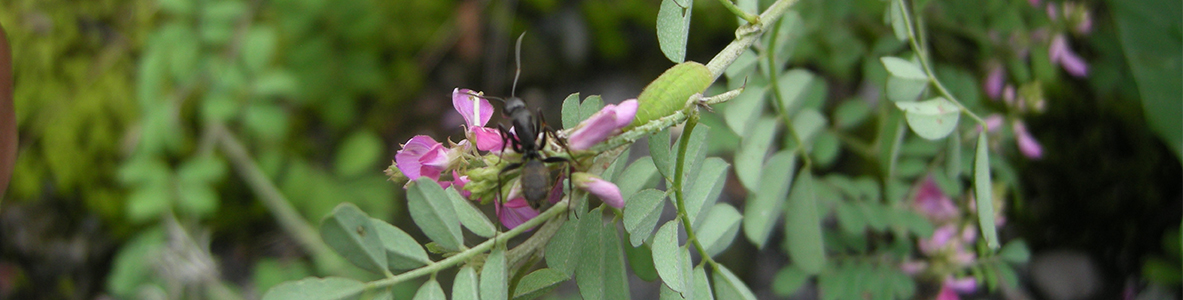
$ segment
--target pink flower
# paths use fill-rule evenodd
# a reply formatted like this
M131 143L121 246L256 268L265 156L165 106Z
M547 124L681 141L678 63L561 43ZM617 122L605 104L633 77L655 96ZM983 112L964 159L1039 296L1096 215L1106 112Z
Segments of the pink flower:
M947 276L943 282L943 286L954 291L958 293L965 294L974 293L977 289L977 280L971 277L967 277L959 279L957 279L950 275L951 276Z
M446 168L448 161L447 152L441 143L437 142L429 136L423 135L418 135L411 138L407 143L403 144L403 149L398 151L395 156L395 161L398 168L409 180L413 181L422 176L438 181L441 172Z
M1004 119L1001 114L991 114L984 119L985 123L986 123L986 127L989 132L993 132L994 131L1001 126ZM979 126L978 130L980 131L983 129Z
M613 105L609 104L593 115L576 126L567 141L568 147L572 150L585 150L605 140L609 137L619 132L620 129L630 124L634 120L638 105L637 99L629 99L617 105Z
M494 128L484 127L488 122L494 110L489 101L481 97L475 96L472 90L455 88L452 94L452 100L455 110L462 115L466 123L466 136L476 144L478 151L501 150L503 140L499 131Z
M918 248L923 253L930 256L938 252L948 246L953 239L957 234L957 230L954 224L947 224L935 230L931 238L925 239L920 239L918 242Z
M1005 79L1004 68L997 64L994 64L991 68L983 83L983 88L987 96L995 100L1001 96L1003 87L1005 83Z
M539 212L530 206L528 202L521 197L511 199L504 204L501 204L494 200L496 213L501 223L509 229L513 229L529 220L538 216Z
M938 300L960 300L960 299L957 293L949 287L943 284L942 287L935 299Z
M945 195L936 184L931 176L925 179L919 187L915 198L912 204L913 209L927 217L935 223L942 223L958 216L959 212L957 208L952 202L951 198Z
M624 207L624 201L618 187L614 184L589 174L581 172L576 172L573 176L576 186L587 191L597 197L610 206L620 209Z
M1013 127L1017 144L1021 153L1025 156L1032 159L1038 159L1042 157L1042 147L1039 143L1027 130L1024 123L1020 121L1014 121Z
M1049 46L1049 58L1054 65L1057 64L1061 65L1063 69L1071 75L1077 77L1083 77L1087 75L1088 71L1088 65L1084 60L1071 50L1066 37L1062 34L1057 34L1052 40Z
M450 186L454 186L455 188L464 198L468 199L472 196L472 192L464 189L464 186L471 180L466 176L461 176L456 170L452 170L452 175L453 181L440 181L441 188L447 188Z

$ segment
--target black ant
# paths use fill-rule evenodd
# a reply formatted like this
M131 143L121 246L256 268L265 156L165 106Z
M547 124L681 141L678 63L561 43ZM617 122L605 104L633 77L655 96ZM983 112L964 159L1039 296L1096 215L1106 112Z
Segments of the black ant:
M500 198L502 187L501 175L516 169L521 169L519 179L523 195L532 208L539 209L542 203L547 200L553 186L550 170L545 164L552 163L567 163L570 170L573 160L562 157L544 157L542 150L547 144L547 136L551 137L561 146L569 151L564 140L558 136L554 129L547 125L542 117L541 108L536 114L528 109L524 101L516 96L516 85L521 72L520 53L523 34L517 38L515 56L517 63L511 95L508 99L503 99L478 95L474 96L502 101L504 105L503 116L511 119L516 134L512 133L501 124L497 126L502 137L503 151L507 145L516 152L521 154L521 161L507 165L499 171L497 193ZM569 190L571 185L569 180Z

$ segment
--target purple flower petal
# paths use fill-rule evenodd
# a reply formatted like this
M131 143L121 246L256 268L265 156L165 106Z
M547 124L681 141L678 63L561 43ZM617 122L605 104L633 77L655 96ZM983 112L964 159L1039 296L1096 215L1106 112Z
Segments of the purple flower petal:
M408 142L403 145L403 149L398 151L395 156L396 165L403 174L413 181L422 176L426 176L433 179L438 180L440 174L443 170L447 160L445 150L441 144L430 137L425 135L419 135L411 138Z
M616 125L618 128L622 128L632 123L634 119L640 103L635 99L629 99L622 102L615 107L616 117Z
M975 292L977 289L977 280L971 277L968 277L957 279L950 275L951 276L946 277L943 283L944 286L957 292L957 293L968 294Z
M452 94L453 105L457 112L463 116L468 127L472 128L484 126L489 120L493 112L493 108L489 101L480 97L473 96L473 90L455 88Z
M630 124L635 117L638 105L639 105L635 99L631 99L623 102L619 105L608 105L593 115L576 126L574 130L569 137L567 142L568 146L571 150L585 150L605 140L614 134L620 129Z
M496 204L495 206L498 217L501 223L509 229L513 229L529 220L538 216L539 212L533 209L524 198L515 198L503 204Z
M953 224L947 224L935 230L932 237L927 239L920 239L918 242L918 247L923 254L930 255L936 253L947 245L957 233L957 231Z
M922 182L912 203L913 209L927 217L935 223L942 223L958 216L959 212L957 208L952 202L951 198L943 193L930 176Z
M989 132L992 132L999 128L1004 120L1002 115L998 114L991 114L984 119L987 128ZM978 130L980 131L983 129L979 125Z
M1057 34L1052 40L1049 46L1049 58L1053 64L1057 64L1061 65L1063 69L1071 75L1077 77L1083 77L1087 75L1088 71L1088 66L1085 61L1071 50L1066 37L1062 34Z
M1025 156L1032 159L1038 159L1042 157L1042 147L1036 139L1030 135L1025 126L1025 124L1020 121L1015 121L1013 125L1017 144L1021 153Z
M469 129L471 135L469 138L473 140L478 150L483 151L490 151L494 150L499 151L503 148L503 138L499 131L493 128L485 127L473 127Z
M988 97L992 99L997 99L1001 96L1003 87L1005 83L1005 76L1004 69L999 65L994 65L983 82L983 88Z
M951 289L947 286L942 286L935 300L960 300L959 295L955 291Z
M596 196L610 206L620 209L624 207L624 201L618 187L613 183L604 180L587 173L578 172L573 175L577 187L583 189Z

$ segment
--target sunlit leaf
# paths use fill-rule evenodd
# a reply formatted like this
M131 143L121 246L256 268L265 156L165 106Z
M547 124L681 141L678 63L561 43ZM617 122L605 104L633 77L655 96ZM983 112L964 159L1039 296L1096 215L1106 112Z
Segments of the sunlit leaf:
M940 139L950 134L957 126L959 118L961 112L957 105L949 101L942 97L938 97L929 100L918 102L896 102L895 105L905 112L906 119L911 129L920 137L930 140Z

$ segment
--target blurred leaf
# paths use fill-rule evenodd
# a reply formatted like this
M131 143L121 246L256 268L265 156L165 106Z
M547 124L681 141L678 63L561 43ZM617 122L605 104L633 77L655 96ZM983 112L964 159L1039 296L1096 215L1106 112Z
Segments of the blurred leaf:
M424 250L417 241L408 234L396 227L384 221L374 218L370 218L371 225L374 229L382 243L387 259L389 270L408 270L423 266L432 263Z
M202 116L206 122L223 122L228 120L235 116L239 113L240 107L239 103L232 97L226 93L215 90L207 93L201 103L201 110Z
M486 259L480 274L480 298L486 300L504 300L508 298L507 268L505 254L505 244L498 243L494 247L492 251Z
M812 108L801 109L792 119L793 129L796 133L796 136L800 138L801 142L810 145L813 138L827 126L827 118L819 111Z
M813 142L812 149L810 153L814 161L821 167L828 167L834 163L840 153L840 142L835 134L830 131L821 131L820 133Z
M677 0L662 0L657 17L657 26L656 28L659 44L662 51L668 59L675 63L682 63L685 59L686 45L687 43L691 12L693 1L685 1L685 3L678 3Z
M252 87L254 95L259 98L282 97L295 99L299 99L299 94L300 90L299 86L300 82L291 74L282 70L272 70L264 73L255 79Z
M311 299L339 300L355 299L361 295L366 287L364 283L353 279L338 277L316 278L312 278L306 278L298 281L286 282L272 288L265 293L261 299L266 300ZM439 292L440 298L430 298L433 299L442 299L442 291ZM438 282L435 287L438 289Z
M633 196L639 191L644 188L652 186L656 183L658 173L651 157L647 156L638 159L633 162L618 176L612 180L618 187L622 196L626 197L626 207Z
M106 289L117 296L132 297L140 285L146 283L155 275L154 258L158 257L160 249L165 246L165 237L164 232L160 227L154 226L140 232L121 247L114 257L111 268L106 284Z
M336 207L331 215L325 217L320 227L320 233L323 240L339 254L355 265L368 271L380 274L384 274L388 265L386 252L383 247L383 243L368 216L352 203L348 202L343 202Z
M142 223L147 221L154 220L171 207L172 199L172 186L169 184L154 184L135 189L130 195L126 203L126 210L128 219L134 223Z
M1030 255L1029 249L1023 240L1014 240L1005 244L998 253L998 256L1007 262L1015 264L1024 264L1028 262Z
M251 282L258 291L266 291L273 287L286 281L294 281L312 275L310 266L305 262L300 260L282 261L276 258L267 257L258 260L254 265Z
M700 228L695 234L707 252L708 256L715 256L727 249L732 243L740 228L740 222L743 217L734 207L725 203L720 203L715 205L709 212L705 220Z
M252 132L257 137L269 141L279 141L283 140L287 133L289 127L288 119L288 115L283 109L276 105L269 103L252 103L246 107L243 122L246 128Z
M717 157L713 157L705 160L701 171L688 171L687 175L696 174L693 183L685 193L684 203L687 216L692 222L692 228L700 228L703 221L709 212L707 209L711 208L719 198L727 178L726 174L729 167L728 163L722 159Z
M496 226L488 219L488 217L475 207L471 202L467 200L454 189L454 186L450 186L445 192L450 200L462 225L470 231L479 236L488 238L493 237L497 230Z
M438 184L429 178L424 177L415 181L407 190L407 198L410 214L416 225L423 230L424 234L444 248L451 250L458 250L464 241L460 228L460 222L457 218L454 208L444 191Z
M630 236L630 243L634 248L640 245L651 236L664 207L665 201L665 193L661 191L653 189L646 189L632 195L625 204L623 226Z
M947 146L946 151L947 157L945 162L946 166L945 175L960 184L960 177L962 164L961 153L961 135L959 131L953 130L952 137L947 140Z
M373 168L381 158L383 150L381 138L376 134L368 130L362 129L354 132L343 140L337 151L334 164L336 173L340 176L345 177L353 177L368 172L374 172Z
M987 138L987 134L979 134L975 158L974 176L975 194L979 226L983 234L983 237L990 249L999 249L998 240L995 226L993 198L991 194L991 184Z
M893 32L896 38L901 41L909 41L909 33L907 27L907 23L904 18L905 12L903 6L901 5L902 1L890 1L888 15L889 22L893 30Z
M561 112L561 116L563 128L567 129L572 128L582 121L580 118L580 93L573 93L566 97L562 103Z
M213 215L217 210L219 206L218 196L216 190L207 183L181 180L177 185L177 207L180 212L203 218Z
M546 294L563 282L567 281L568 277L561 272L546 268L544 268L532 272L524 276L517 285L513 299L518 300L534 299Z
M261 72L271 61L274 56L277 43L277 36L274 30L270 26L264 25L255 25L250 28L242 42L242 56L243 62L248 71L254 74Z
M821 234L821 225L816 204L817 200L813 190L814 186L812 174L809 169L802 169L796 178L786 206L785 227L785 233L788 245L788 253L794 264L810 274L816 274L821 272L825 265L825 254Z
M815 77L810 71L803 69L792 69L780 75L777 84L779 88L781 105L785 111L782 113L790 113L799 108L798 105L804 102L809 87L813 82Z
M787 150L781 150L768 160L764 168L770 171L760 178L760 182L757 191L750 195L745 208L743 225L746 238L759 248L763 248L777 220L781 214L784 203L792 182L792 177L795 170L796 158L795 151Z
M643 243L636 247L626 246L625 249L625 253L628 259L630 268L637 277L646 281L653 281L659 277L656 270L653 262L652 251L648 244Z
M161 9L162 10L180 17L186 16L190 15L193 11L194 5L192 1L182 0L161 0L158 2Z
M764 159L767 154L777 127L776 119L768 117L760 119L749 135L744 140L735 156L735 172L738 179L748 191L756 191L761 177L762 167L764 163Z
M676 219L667 222L658 230L653 240L653 251L654 265L660 277L667 287L675 291L681 292L685 292L687 287L686 278L683 273L690 272L690 270L683 270L683 261L690 258L687 249L681 247L678 238L679 229L681 226L680 220Z
M693 271L693 292L692 290L693 299L698 300L711 300L715 299L712 290L711 285L707 278L704 266L706 264L699 264Z
M777 295L783 297L788 297L794 295L810 279L811 275L797 268L793 264L780 269L773 278L772 285L773 292Z
M445 300L447 299L438 281L433 278L423 284L415 294L412 299L415 300Z
M1177 1L1157 0L1155 1L1107 1L1113 8L1114 19L1125 56L1138 88L1146 121L1151 129L1173 150L1177 158L1183 161L1183 105L1178 96L1183 94L1183 87L1178 83L1183 82L1183 43L1178 36L1183 30L1183 23L1178 14L1181 4Z
M724 72L724 74L729 81L735 81L740 80L739 76L747 76L753 72L758 60L758 57L753 50L749 49L740 54L736 59ZM738 0L742 2L747 0ZM753 3L756 1L749 1Z
M756 300L755 296L750 289L745 285L743 281L736 276L729 270L721 264L715 264L715 271L712 275L717 299L722 300L742 299L745 300Z
M871 105L859 98L850 98L841 102L835 110L833 118L836 126L841 129L849 129L859 125L872 113Z
M916 102L896 102L895 105L905 112L906 119L911 129L920 137L930 140L934 140L943 138L951 133L957 126L958 120L961 113L959 108L953 103L942 97L938 97L926 101Z
M451 291L453 300L479 300L478 280L477 276L472 266L468 265L464 265L458 272L453 282L453 286Z
M764 97L767 90L765 87L752 85L747 87L735 98L727 102L726 107L723 112L724 119L729 128L735 133L740 136L747 136L748 131L757 120L760 112L764 106Z
M600 95L592 95L587 97L580 103L579 114L579 119L581 122L589 118L604 107L604 103Z
M835 216L841 229L850 234L861 234L868 224L865 221L860 207L845 201L839 201L835 208Z
M933 224L923 216L913 211L907 210L899 210L897 211L903 219L902 221L904 226L908 229L908 231L920 238L931 238L934 231Z

